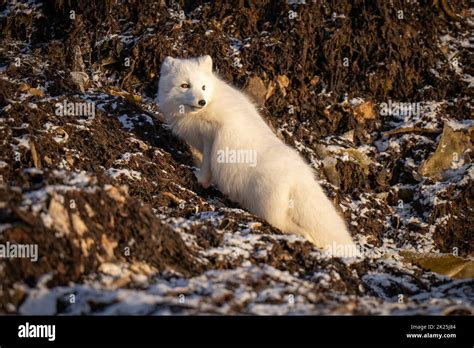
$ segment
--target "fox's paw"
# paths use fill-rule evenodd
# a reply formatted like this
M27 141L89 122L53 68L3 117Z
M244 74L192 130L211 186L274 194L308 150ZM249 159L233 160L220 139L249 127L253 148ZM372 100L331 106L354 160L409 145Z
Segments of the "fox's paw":
M210 185L210 180L209 175L204 175L202 171L198 169L194 173L197 179L198 183L202 186L207 189Z

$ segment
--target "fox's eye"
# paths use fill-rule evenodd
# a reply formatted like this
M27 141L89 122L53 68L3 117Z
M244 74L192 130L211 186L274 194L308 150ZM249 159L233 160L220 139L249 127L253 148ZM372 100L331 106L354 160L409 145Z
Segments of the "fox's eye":
M183 83L181 86L181 88L188 89L190 88L190 85L186 83Z
M202 87L202 90L205 90L206 88L206 86L204 84Z

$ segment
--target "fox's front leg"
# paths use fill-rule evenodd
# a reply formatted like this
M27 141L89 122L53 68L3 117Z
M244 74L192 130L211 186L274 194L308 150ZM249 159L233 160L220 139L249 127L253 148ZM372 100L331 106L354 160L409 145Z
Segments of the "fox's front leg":
M209 188L212 177L211 166L211 144L204 144L204 146L202 156L202 162L201 167L198 172L195 173L196 177L198 181L204 188Z

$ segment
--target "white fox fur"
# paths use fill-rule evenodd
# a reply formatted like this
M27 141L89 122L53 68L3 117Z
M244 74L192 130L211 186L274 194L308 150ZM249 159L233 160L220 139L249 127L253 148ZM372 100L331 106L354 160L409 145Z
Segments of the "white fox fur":
M214 184L229 198L284 232L299 234L333 255L344 256L355 251L355 246L343 220L325 194L315 178L312 170L294 149L286 145L275 136L246 96L220 79L212 70L212 60L209 56L187 59L178 59L166 57L161 67L158 96L158 104L173 132L202 153L202 165L196 176L199 183L205 187ZM252 165L243 161L222 161L222 153L227 150L231 151L235 150L252 151L256 156L256 162Z

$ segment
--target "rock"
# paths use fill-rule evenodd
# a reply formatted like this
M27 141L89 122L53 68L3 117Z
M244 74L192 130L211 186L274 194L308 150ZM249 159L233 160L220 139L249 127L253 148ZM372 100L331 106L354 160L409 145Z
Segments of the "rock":
M53 194L49 206L48 212L51 218L52 224L51 228L52 228L59 232L59 236L65 236L70 234L70 228L69 217L67 212L63 204L64 198L56 194Z
M75 86L79 88L79 90L83 93L85 93L85 90L88 88L89 84L89 78L87 74L83 72L79 71L71 71L70 74L71 80Z
M310 83L313 87L317 85L320 79L320 76L315 75L310 81Z
M109 239L109 238L106 234L102 234L101 237L101 244L106 253L107 258L109 259L113 259L115 258L114 249L118 246L118 242L112 239Z
M52 164L52 162L51 158L47 155L46 154L43 158L44 161L48 166Z
M318 156L319 155L324 158L327 156L338 157L344 161L349 161L356 162L363 170L366 175L369 173L369 167L372 162L370 158L366 154L359 150L355 148L346 148L339 146L333 146L329 147L322 145L317 147ZM328 164L333 162L329 160Z
M146 143L139 139L135 138L129 138L129 142L130 141L133 143L137 144L140 149L140 150L147 151L150 147L150 146L146 144Z
M344 151L343 159L345 155L347 155L354 161L361 166L363 170L365 175L369 175L369 166L372 162L370 158L364 153L354 148L349 148Z
M104 263L102 263L99 267L99 271L105 274L107 274L116 277L120 276L122 274L122 270L120 266L114 263L106 262Z
M474 278L474 260L466 259L450 254L436 254L432 253L428 254L417 254L410 252L401 253L407 261L411 262L425 269L457 279Z
M91 206L87 203L84 206L84 207L89 218L91 218L95 216L96 215Z
M121 204L125 203L127 195L127 193L126 188L121 188L119 189L114 186L110 185L105 185L104 187L104 191L112 198L117 202Z
M86 257L89 256L89 252L91 248L94 243L94 240L90 238L85 238L87 239L81 239L80 242L80 247L82 252Z
M118 96L123 98L127 101L133 104L137 104L137 105L141 103L141 96L113 87L112 87L108 89L108 91L111 95Z
M146 275L140 274L131 274L131 279L135 284L142 285L147 285L148 283L148 279Z
M131 264L130 269L131 271L135 273L142 274L148 276L150 276L156 273L158 271L152 267L148 264L144 262L136 261L135 261Z
M340 176L336 168L337 163L337 159L333 157L329 156L327 156L323 161L323 170L325 175L329 182L337 187L340 187Z
M366 120L372 120L376 118L376 114L374 108L374 103L371 101L367 101L358 105L354 108L355 118L356 119L358 123L362 124L366 122Z
M252 76L248 81L245 88L244 87L244 92L245 92L250 95L257 104L257 106L261 107L264 106L266 99L267 93L267 89L261 78L257 76Z
M56 128L54 131L55 134L53 138L54 141L59 144L63 144L67 143L69 139L69 135L68 134L64 129L60 128Z
M83 60L82 55L83 55L82 52L81 47L78 45L74 45L73 49L72 66L72 70L77 71L84 71L86 67Z
M30 88L28 91L29 94L34 96L42 98L44 97L44 93L41 89L35 88Z
M21 83L17 89L17 93L27 93L30 88L30 86L26 83Z
M34 166L35 166L35 168L41 169L42 167L41 161L40 157L39 157L34 143L30 141L30 149Z
M111 283L111 287L116 288L122 288L129 284L131 280L129 273L124 275L115 280Z
M88 229L84 222L78 213L72 213L71 216L72 225L75 231L81 236L86 232L88 231Z
M350 141L350 142L354 142L355 136L355 132L353 128L352 130L350 130L344 133L341 137L344 139L346 139Z
M27 93L33 96L39 97L42 98L44 97L44 91L38 88L34 88L29 85L30 84L25 83L21 83L17 89L17 93Z
M274 81L269 81L268 85L267 86L267 92L265 96L265 100L267 100L273 95L275 90L276 84Z
M438 146L435 151L427 160L423 162L419 169L419 173L423 176L437 179L441 179L445 171L449 169L454 169L458 168L464 164L466 160L466 152L473 148L469 134L474 128L472 125L467 133L464 129L453 129L452 125L445 123Z
M286 89L289 85L289 78L285 75L281 75L277 76L277 83L279 87L281 92L282 92L283 96L286 96Z

